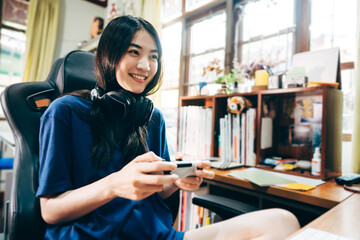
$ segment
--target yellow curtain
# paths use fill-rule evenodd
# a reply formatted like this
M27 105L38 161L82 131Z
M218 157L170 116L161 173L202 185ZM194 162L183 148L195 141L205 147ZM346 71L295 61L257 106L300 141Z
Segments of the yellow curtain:
M161 14L162 0L142 0L141 9L140 11L141 17L145 19L151 23L156 29L159 35L161 35L162 26L161 19Z
M352 149L353 149L352 153L351 172L358 173L360 173L360 127L359 129L360 123L360 65L359 67L360 61L360 7L360 3L357 3L357 25L356 23L357 28L356 45L357 51L355 65L355 84L356 82L355 100L354 109L355 107L354 114L354 123L352 139Z
M25 61L25 68L23 81L27 82L32 81L44 81L50 71L52 65L56 42L58 27L60 3L60 0L31 0L29 4L28 15L28 20L26 34L26 45L24 57Z
M160 38L161 38L161 32L162 28L161 17L162 0L142 0L140 8L140 16L151 23L154 26L158 33ZM161 104L161 87L160 90L154 94L150 96L155 105L159 107Z

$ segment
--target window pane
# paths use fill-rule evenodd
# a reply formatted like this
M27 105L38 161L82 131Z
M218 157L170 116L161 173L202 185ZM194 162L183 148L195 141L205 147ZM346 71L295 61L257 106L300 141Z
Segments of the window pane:
M161 94L161 109L164 116L165 121L166 125L166 134L169 150L170 156L173 158L177 150L177 118L178 96L178 90L171 90L169 91L162 91Z
M0 66L0 85L5 86L16 82L20 82L22 79L23 70L23 66L24 62L23 57L25 49L25 34L21 32L13 31L5 29L1 29L0 38L1 43Z
M162 21L165 22L175 18L181 16L182 12L182 0L163 0L163 3L162 8L163 12Z
M247 41L251 38L257 36L268 35L274 33L276 33L280 30L286 29L294 25L294 18L293 14L294 10L294 0L278 0L274 1L268 0L262 0L264 1L253 2L247 3L243 9L243 17L242 15L244 29L243 33L243 37L242 41Z
M182 25L180 21L176 23L171 25L165 28L163 28L162 33L163 58L164 73L163 80L163 88L174 87L178 87L179 83L179 69L180 63L181 41Z
M213 0L185 0L186 4L185 2L185 10L186 12L189 11L193 10L212 1Z
M287 34L282 34L275 37L257 41L254 41L243 45L242 50L242 63L249 65L254 62L261 62L271 67L274 73L285 71L289 68L293 51L293 33L289 33Z
M236 5L240 10L239 22L237 24L239 27L236 32L236 36L242 36L241 43L241 63L247 65L256 62L260 62L270 66L274 73L285 71L291 63L291 57L293 53L294 37L294 1L290 0L279 0L275 1L263 0L265 1L251 2L244 6L240 5ZM243 30L242 34L237 33L240 31L241 21L243 21ZM259 15L262 19L266 19L266 21L259 21ZM235 51L238 52L237 45L235 47Z
M219 59L220 61L220 66L224 66L224 50L221 50L217 51L205 54L190 58L189 67L189 83L197 83L201 81L206 81L206 79L203 79L203 67L207 66L211 61L215 59Z
M354 61L355 57L356 35L356 0L349 0L345 1L341 0L311 0L311 10L310 43L310 50L317 50L334 47L339 47L341 53L340 58L342 62Z
M215 49L225 47L226 23L226 15L224 11L221 11L220 13L201 20L193 24L190 28L191 39L190 42L190 54L195 54L204 52L210 49Z
M189 70L188 83L196 83L202 80L203 67L207 66L208 64L216 58L220 60L220 66L224 66L225 47L226 23L226 14L222 11L217 14L206 18L196 22L191 25L189 30L191 35L190 44L190 53L188 53L190 56L189 65Z

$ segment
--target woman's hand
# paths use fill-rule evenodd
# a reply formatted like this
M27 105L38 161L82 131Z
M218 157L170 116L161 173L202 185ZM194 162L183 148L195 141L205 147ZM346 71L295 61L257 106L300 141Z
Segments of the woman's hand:
M135 158L119 171L111 175L110 184L110 190L114 197L121 197L134 200L141 200L151 195L156 192L162 192L164 184L173 184L178 178L178 176L174 174L170 175L163 175L163 171L170 171L176 168L176 164L162 161L163 159L157 156L153 152L149 152Z
M196 170L195 175L197 177L187 177L183 179L180 179L176 180L175 185L179 188L183 190L190 191L194 191L198 190L203 180L203 178L213 179L215 175L212 171L205 170L205 168L210 168L212 164L208 161L200 161L202 162L197 162L197 168L203 169L201 170Z

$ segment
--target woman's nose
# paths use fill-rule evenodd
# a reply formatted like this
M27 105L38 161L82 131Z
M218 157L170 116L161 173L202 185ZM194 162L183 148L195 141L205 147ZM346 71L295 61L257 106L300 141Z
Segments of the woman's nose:
M138 68L139 69L145 71L150 71L150 65L148 59L146 57L142 57L144 58L141 58L137 66Z

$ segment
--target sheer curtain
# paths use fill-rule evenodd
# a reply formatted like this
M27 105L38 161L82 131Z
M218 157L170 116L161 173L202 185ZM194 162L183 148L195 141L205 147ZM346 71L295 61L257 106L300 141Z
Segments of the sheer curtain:
M352 147L353 151L352 153L351 172L358 173L360 173L360 127L359 129L360 123L360 4L358 1L357 4L357 25L356 23L357 29L356 42L357 44L356 49L357 47L357 52L355 63L356 94L355 97L355 104L354 109L355 107L354 116L354 125L353 129L352 142L353 146Z
M23 81L27 82L30 81L44 81L52 66L56 42L59 18L60 0L31 0L29 4L28 15L28 20L26 34L25 63L25 68Z

